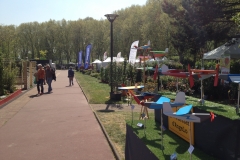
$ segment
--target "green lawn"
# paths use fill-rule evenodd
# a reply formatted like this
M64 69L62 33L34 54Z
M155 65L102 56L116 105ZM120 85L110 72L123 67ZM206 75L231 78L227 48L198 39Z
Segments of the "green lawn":
M136 124L140 121L138 120L134 120L133 123L132 127L134 131L137 135L156 156L160 159L169 159L172 154L176 152L177 154L177 158L181 160L189 159L190 155L188 151L189 146L190 146L188 142L177 136L169 130L165 130L163 133L163 146L164 150L161 150L162 146L162 140L160 128L160 124L156 123L154 119L149 119L151 120L146 120L146 129L144 134L144 128L138 128ZM199 150L199 149L195 148L192 155L192 159L195 160L214 160L214 158L206 154ZM131 121L127 120L127 122L130 126L132 124ZM141 122L144 124L144 121ZM153 116L155 115L150 115Z
M117 102L115 101L110 101L109 98L110 87L108 84L102 83L97 79L88 75L80 74L82 73L77 72L76 77L81 85L82 88L88 99L90 104L105 104L118 103L122 103L122 101ZM218 115L222 115L223 116L234 120L239 118L240 114L237 115L234 107L230 105L221 104L209 101L205 101L205 105L201 105L198 101L198 99L190 96L186 96L186 102L187 104L191 104L195 107L197 107L203 110L210 111L211 111ZM168 92L164 91L159 93L161 94L172 99L174 99L176 95L176 93Z
M163 140L164 151L160 150L161 144L161 139L160 135L159 124L156 123L153 118L146 121L146 135L144 134L144 130L135 126L139 122L144 123L144 120L138 120L139 116L139 112L134 112L134 119L132 127L140 139L142 139L149 149L160 159L169 159L170 155L175 152L177 153L179 159L189 159L189 152L188 154L189 143L180 138L176 135L168 130L164 131L164 142ZM96 115L97 114L106 131L122 159L124 159L125 135L126 133L125 126L127 122L131 126L131 112L127 111L120 111L110 112L96 111ZM110 85L101 83L96 78L77 72L76 77L79 82L81 87L86 95L88 99L90 104L99 104L118 103L120 102L109 101L109 97ZM221 115L233 119L238 119L240 115L236 115L234 107L227 105L220 104L206 101L204 106L200 105L197 99L192 97L186 96L186 104L193 104L194 107L198 107L204 110L212 111L218 115ZM214 159L195 148L193 152L192 159L196 160L199 159L205 159L209 160ZM176 93L167 92L163 92L162 94L172 99L176 98L175 97ZM153 113L149 113L149 117L154 117Z
M219 115L232 119L232 120L239 119L240 115L240 114L236 114L236 111L234 106L223 104L218 103L205 100L205 104L203 105L201 105L198 101L199 99L190 96L186 96L186 103L188 104L192 104L194 108L195 107L198 107L200 109L213 112L218 115ZM175 93L167 92L162 93L162 94L170 98L170 99L174 99L176 94Z
M88 75L85 75L81 73L78 72L77 71L75 76L76 78L79 82L87 97L90 104L106 104L117 103L114 101L110 101L109 99L110 93L110 87L108 84L102 83L97 79Z

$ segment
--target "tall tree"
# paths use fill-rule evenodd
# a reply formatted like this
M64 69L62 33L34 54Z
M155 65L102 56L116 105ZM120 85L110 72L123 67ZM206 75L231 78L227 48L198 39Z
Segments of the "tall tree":
M219 39L223 40L227 38L229 33L230 29L233 28L231 24L225 22L227 19L224 3L222 3L218 0L191 0L183 1L185 0L180 1L181 6L177 6L177 5L166 0L164 0L162 5L163 11L169 15L172 19L171 23L175 30L176 31L172 31L171 36L172 37L171 42L178 53L180 58L180 62L184 64L184 60L188 52L193 58L192 60L195 64L196 59L200 52L201 48L205 48L207 41L213 41Z

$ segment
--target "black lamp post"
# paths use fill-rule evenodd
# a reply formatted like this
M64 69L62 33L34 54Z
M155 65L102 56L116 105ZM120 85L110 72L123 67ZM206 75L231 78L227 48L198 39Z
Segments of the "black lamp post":
M107 14L105 15L110 22L111 23L110 30L110 34L111 38L110 43L111 48L110 46L111 52L111 61L110 66L111 64L110 69L110 83L111 87L110 98L111 99L113 98L112 94L113 96L113 90L112 75L112 69L113 53L113 21L119 16L116 14Z

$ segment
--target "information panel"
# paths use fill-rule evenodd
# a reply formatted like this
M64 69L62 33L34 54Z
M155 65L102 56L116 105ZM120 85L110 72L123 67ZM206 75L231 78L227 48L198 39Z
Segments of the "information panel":
M180 119L169 117L168 118L168 122L169 130L173 132L185 140L190 143L189 130L189 123L191 126L191 136L192 140L191 141L193 146L194 144L194 124L192 121L191 123ZM174 113L175 112L177 111L177 108L179 109L179 107L174 107L173 108L172 107Z

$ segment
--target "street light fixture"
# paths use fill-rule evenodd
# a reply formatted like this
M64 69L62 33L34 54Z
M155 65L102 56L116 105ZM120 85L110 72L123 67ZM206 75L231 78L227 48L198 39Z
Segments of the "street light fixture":
M110 87L111 85L110 99L113 99L113 90L112 75L112 70L113 54L113 21L119 16L116 14L107 14L105 15L110 22L111 23L110 30L110 37L111 35L110 44L111 56L110 71Z
M56 49L57 48L53 47L53 55L51 56L51 60L50 64L51 66L53 62L52 61L53 57L55 57Z
M53 48L53 52L55 55L56 52L56 48L54 46Z

